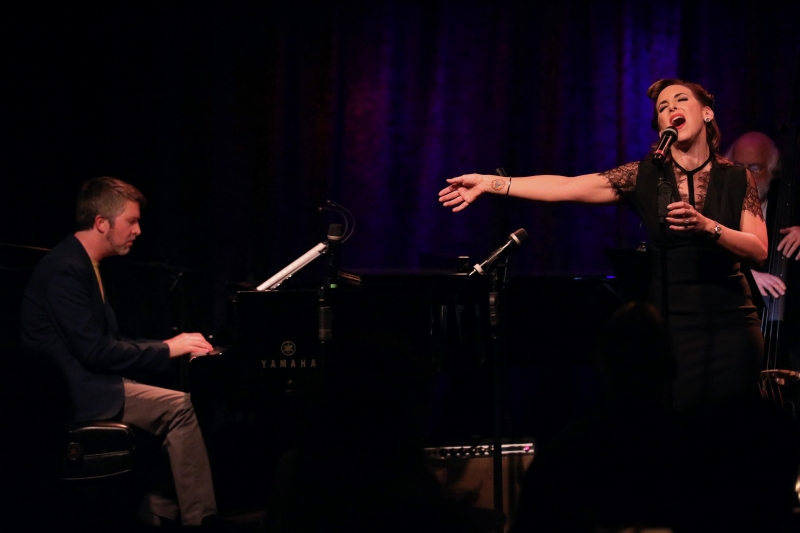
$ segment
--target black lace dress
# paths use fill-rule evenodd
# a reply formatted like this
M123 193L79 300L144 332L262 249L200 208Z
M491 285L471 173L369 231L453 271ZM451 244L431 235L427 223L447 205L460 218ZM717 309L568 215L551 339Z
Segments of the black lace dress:
M666 244L661 242L657 211L657 189L659 171L649 155L644 161L627 164L603 173L622 199L631 203L641 217L649 238L648 250L651 265L650 302L661 309L661 251L666 247L669 308L669 322L677 365L677 371L673 392L673 405L678 411L697 405L714 403L731 397L757 393L759 373L762 367L763 343L758 316L748 285L737 258L713 240L705 236L667 230ZM739 229L742 211L747 210L761 217L757 193L749 184L744 169L719 156L715 156L701 168L688 171L671 162L664 165L664 176L675 188L673 201L683 200L691 203L702 214L728 228Z

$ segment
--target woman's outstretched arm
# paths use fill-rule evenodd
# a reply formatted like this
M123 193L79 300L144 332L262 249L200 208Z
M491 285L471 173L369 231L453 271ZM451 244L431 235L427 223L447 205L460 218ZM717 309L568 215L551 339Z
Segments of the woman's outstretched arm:
M553 202L568 201L584 203L601 204L613 203L619 199L617 193L606 176L597 173L573 177L546 175L511 178L491 175L469 174L445 180L450 184L439 192L439 200L446 207L453 207L454 212L463 210L483 193L497 194L540 201Z

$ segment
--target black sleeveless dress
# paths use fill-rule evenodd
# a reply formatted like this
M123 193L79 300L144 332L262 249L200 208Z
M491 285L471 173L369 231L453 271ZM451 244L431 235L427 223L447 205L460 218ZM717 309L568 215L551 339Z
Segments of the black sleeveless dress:
M644 161L630 163L603 173L621 198L631 203L641 217L648 233L651 270L650 302L661 310L661 251L666 247L669 308L669 322L677 368L673 391L673 407L682 410L699 405L715 403L732 397L757 394L759 373L762 368L763 344L760 323L747 281L741 271L738 259L712 239L699 235L667 230L666 244L661 242L657 211L658 168L651 162L652 153ZM708 165L694 173L669 162L664 165L665 179L672 183L675 191L672 202L682 200L692 203L700 213L728 228L739 229L742 210L760 211L756 190L748 184L745 169L715 155ZM681 189L695 193L681 198L676 191Z

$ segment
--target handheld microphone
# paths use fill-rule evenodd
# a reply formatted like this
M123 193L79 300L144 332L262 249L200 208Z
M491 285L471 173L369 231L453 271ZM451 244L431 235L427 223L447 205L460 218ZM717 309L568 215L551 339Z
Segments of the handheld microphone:
M473 269L469 274L470 277L477 274L482 275L490 272L500 258L509 252L508 251L517 247L528 237L527 231L521 228L511 234L506 242L487 257L482 263L474 265Z
M662 166L666 158L667 152L672 144L677 140L678 132L675 127L670 126L663 130L660 139L653 156L652 160L655 165Z

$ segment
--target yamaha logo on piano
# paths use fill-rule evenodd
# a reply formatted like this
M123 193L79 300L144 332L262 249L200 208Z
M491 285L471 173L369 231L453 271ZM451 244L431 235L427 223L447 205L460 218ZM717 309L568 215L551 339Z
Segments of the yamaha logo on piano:
M316 368L316 358L306 359L295 359L293 357L297 351L297 347L295 343L291 341L284 341L280 347L280 352L284 358L276 359L261 359L262 369L293 368Z
M284 341L281 346L281 353L285 356L293 356L296 350L296 346L293 342L289 341Z

